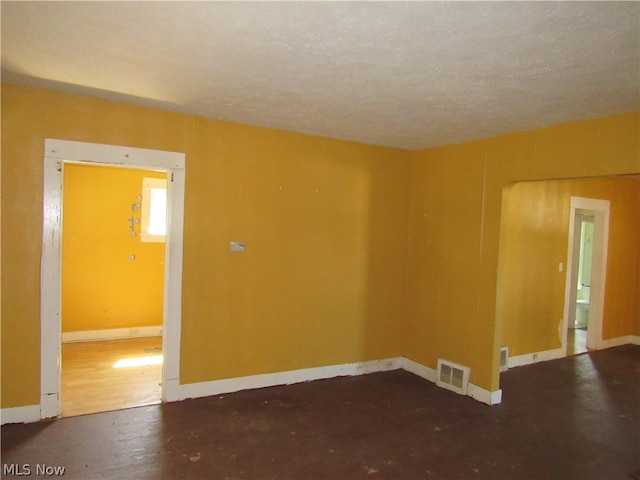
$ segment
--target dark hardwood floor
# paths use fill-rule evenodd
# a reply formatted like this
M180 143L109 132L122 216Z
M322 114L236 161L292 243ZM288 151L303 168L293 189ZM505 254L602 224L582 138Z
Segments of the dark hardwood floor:
M625 479L640 466L640 346L625 346L512 369L502 374L503 403L493 408L442 389L407 372L397 371L332 379L62 419L52 422L3 426L2 431L2 464L64 466L65 478L108 479L559 479Z

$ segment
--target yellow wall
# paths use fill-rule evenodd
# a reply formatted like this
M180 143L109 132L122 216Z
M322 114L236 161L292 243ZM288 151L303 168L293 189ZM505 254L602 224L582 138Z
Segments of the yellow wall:
M42 168L45 137L183 152L186 153L181 383L400 356L405 272L409 174L408 152L231 123L29 87L2 84L2 407L38 404L40 383L40 262L42 227ZM229 241L245 241L246 253L229 253Z
M124 168L115 168L73 164L64 164L64 178L62 272L62 332L150 326L159 326L163 324L164 254L164 242L141 242L139 223L135 227L136 236L132 238L128 217L141 218L141 209L132 210L131 205L139 202L135 195L142 195L142 181L143 177L166 178L165 173Z
M496 286L503 187L517 181L639 173L638 113L589 120L413 153L231 123L28 87L2 85L2 219L2 250L2 407L36 404L39 400L39 294L42 215L42 164L45 137L186 152L186 169L181 377L183 383L404 355L430 367L440 356L472 367L471 381L492 391L498 387L498 355L502 326L495 327ZM246 242L246 253L229 253L232 239Z
M608 177L596 179L547 181L518 183L509 189L503 213L502 237L497 302L497 317L502 325L502 344L509 346L511 356L560 348L561 320L564 314L565 287L566 271L559 273L558 264L562 262L566 267L569 229L570 197L574 196L610 200L610 221L603 321L603 340L635 334L640 326L640 314L638 302L638 276L640 261L640 179Z
M415 152L412 159L411 182L411 202L409 224L409 261L406 313L406 356L435 369L437 358L442 357L471 367L471 382L493 391L499 386L499 353L502 325L496 323L496 287L499 250L502 192L507 185L519 181L640 173L639 112L625 114L581 121Z

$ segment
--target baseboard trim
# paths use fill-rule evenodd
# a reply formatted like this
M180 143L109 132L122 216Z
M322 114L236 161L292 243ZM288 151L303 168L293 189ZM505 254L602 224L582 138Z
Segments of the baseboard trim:
M491 406L500 404L502 400L502 390L500 389L494 391L490 391L469 382L467 390L467 395L476 400L487 405Z
M376 372L393 370L402 368L402 362L400 358L390 358L388 359L344 364L271 373L188 384L181 384L178 391L173 393L178 395L178 400L224 394L245 390L300 383L343 376L353 376Z
M512 368L555 359L562 358L566 355L562 348L558 349L536 352L510 357L508 359L508 368Z
M29 406L24 406L8 408L2 408L0 411L0 422L2 425L16 423L29 423L41 421L41 412L40 405L27 405Z
M601 349L611 348L629 344L640 345L640 336L628 335L626 336L613 338L611 339L602 340L601 345Z
M353 376L389 370L403 369L431 382L436 384L436 370L404 357L393 358L363 362L280 372L181 385L177 388L171 387L172 397L176 396L175 400L180 400L232 393L237 391L283 385L287 385L343 376ZM476 385L469 383L467 395L487 405L496 405L502 402L502 390L489 391Z
M407 371L416 375L433 383L436 383L437 373L435 369L431 368L407 358L403 356L402 361L402 368Z
M117 339L133 338L157 336L162 336L163 326L147 326L143 327L120 328L114 329L93 330L64 332L62 334L62 343L67 343L91 341Z
M355 376L378 372L403 369L435 384L436 380L436 370L404 357L394 357L385 359L287 371L187 384L180 384L178 379L169 380L163 389L164 401L169 402L231 393L245 390L300 383L344 376ZM30 406L1 409L2 424L34 422L41 420L41 405ZM488 405L496 405L500 403L502 398L502 390L489 391L469 382L467 396Z
M489 405L496 405L501 403L502 397L502 390L490 391L469 382L466 395L482 403ZM407 358L402 357L402 368L407 371L433 383L436 383L437 377L437 373L435 369L426 366Z
M560 349L551 350L529 353L508 358L508 369L540 362L562 358L566 357L566 352ZM629 344L640 345L640 336L630 335L619 337L611 339L602 340L599 349L606 349Z

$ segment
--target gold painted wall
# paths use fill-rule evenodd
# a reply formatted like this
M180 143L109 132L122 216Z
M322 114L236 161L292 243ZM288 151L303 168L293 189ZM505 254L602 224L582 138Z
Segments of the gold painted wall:
M231 123L36 88L2 84L2 408L38 404L40 391L40 260L42 236L42 195L44 139L51 138L184 152L186 156L181 381L185 383L390 357L402 355L402 321L404 305L409 176L409 152ZM229 241L245 241L246 253L229 253Z
M564 314L566 269L562 274L558 269L558 263L567 264L570 204L570 196L610 200L610 221L603 321L603 340L636 334L640 325L640 314L638 302L640 261L640 179L608 177L609 178L531 182L518 183L508 189L503 216L503 225L497 303L497 317L502 325L502 344L510 346L510 356L561 348L561 320Z
M406 357L434 368L439 357L472 367L470 382L492 391L499 388L499 354L502 326L496 316L497 271L499 254L502 193L506 186L519 181L601 176L640 173L639 112L575 122L415 152L412 159L411 182L411 202L409 224L409 259L406 313ZM607 330L605 336L614 335L613 331Z
M503 325L496 325L496 290L503 187L518 181L640 173L638 112L578 122L412 153L238 124L39 89L5 84L2 88L2 253L2 408L39 403L39 293L42 222L42 162L45 137L186 152L186 164L181 381L185 383L404 355L434 368L440 356L472 367L471 382L490 390L498 389L498 353ZM228 252L230 240L245 241L246 253Z
M165 173L124 168L113 168L88 165L64 164L64 178L62 272L62 332L153 326L161 326L163 321L164 259L164 243L140 241L140 223L135 226L136 237L130 237L129 217L141 218L141 209L132 211L131 204L139 202L135 195L142 195L142 181L143 177L166 178ZM128 259L132 254L136 260Z

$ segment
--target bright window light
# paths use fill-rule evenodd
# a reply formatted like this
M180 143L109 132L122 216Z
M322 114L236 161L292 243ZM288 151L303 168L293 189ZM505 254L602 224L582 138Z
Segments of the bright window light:
M152 365L163 364L163 355L155 355L153 356L147 356L128 358L118 360L113 366L113 368L117 368L138 367Z
M144 177L142 186L141 227L140 238L142 242L164 242L166 233L167 223L167 190L166 179Z
M148 233L152 235L166 235L166 189L151 188L150 191L150 213Z

